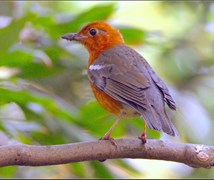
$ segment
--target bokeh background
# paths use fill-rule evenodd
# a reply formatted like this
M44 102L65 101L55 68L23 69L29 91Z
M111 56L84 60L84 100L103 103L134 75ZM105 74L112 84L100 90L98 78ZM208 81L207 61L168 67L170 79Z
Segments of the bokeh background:
M176 101L178 108L176 112L168 112L180 134L179 138L174 138L160 132L148 130L148 138L154 138L187 143L196 143L208 145L214 145L214 133L213 129L214 115L214 2L210 1L135 1L120 1L116 2L106 1L76 1L43 1L0 1L0 145L21 143L39 145L49 145L80 142L95 140L103 136L114 121L116 117L108 113L99 106L95 100L90 89L87 78L87 63L88 53L80 44L65 41L60 38L62 34L78 31L81 27L89 22L103 20L110 23L121 31L127 44L135 49L144 56L153 68L166 83ZM179 163L151 160L141 160L119 159L117 160L108 160L102 163L95 161L43 167L8 167L0 168L0 178L214 178L214 169L194 169ZM143 120L136 118L121 121L112 134L113 138L132 137L139 137L143 127Z

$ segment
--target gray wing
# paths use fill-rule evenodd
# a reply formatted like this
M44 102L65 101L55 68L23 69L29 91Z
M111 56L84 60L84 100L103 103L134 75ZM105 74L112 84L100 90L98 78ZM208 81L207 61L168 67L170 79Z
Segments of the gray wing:
M164 103L163 99L165 99L163 92L154 79L156 74L152 77L150 72L147 70L148 66L145 66L145 61L142 56L132 49L126 46L116 46L109 49L100 55L89 68L88 72L89 80L98 88L103 91L116 100L126 105L128 105L140 113L143 117L147 124L151 129L162 130L167 133L171 135L176 135L177 133L175 128L172 123L167 116L164 109Z
M152 79L155 83L162 93L164 98L164 100L167 104L172 110L176 110L176 104L169 92L169 91L166 85L165 84L158 76L153 70L147 62L145 60L145 65L147 68L151 77L152 77ZM148 68L149 67L151 68Z

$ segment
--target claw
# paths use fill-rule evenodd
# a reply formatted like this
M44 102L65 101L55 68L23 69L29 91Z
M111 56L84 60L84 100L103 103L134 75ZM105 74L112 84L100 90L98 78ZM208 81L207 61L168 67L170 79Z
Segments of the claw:
M142 142L142 144L145 144L147 141L145 136L142 136L137 138L140 139Z
M113 138L109 138L108 136L108 138L104 136L105 137L98 139L101 140L106 140L110 141L110 142L113 146L117 147L117 145L114 140Z
M106 138L105 135L102 139L102 137L98 139L101 140L106 140L110 141L110 142L113 146L117 147L117 144L115 143L113 138ZM105 159L103 159L98 161L103 162L107 160Z
M142 142L144 144L147 142L146 137L146 122L144 122L144 128L141 136L139 137L138 137Z
M112 131L115 127L126 114L125 113L121 113L120 115L114 123L109 130L104 136L105 137L98 139L101 140L106 140L110 141L111 144L117 148L117 144L115 143L113 138L110 138L111 133ZM104 162L106 159L102 160L98 160L101 162Z

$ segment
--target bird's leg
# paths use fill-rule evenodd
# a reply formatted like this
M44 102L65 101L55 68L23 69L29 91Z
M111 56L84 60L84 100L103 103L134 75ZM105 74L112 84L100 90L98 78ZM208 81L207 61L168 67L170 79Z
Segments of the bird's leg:
M106 140L110 140L110 137L111 133L115 127L126 114L125 114L123 111L120 115L111 127L108 132L104 135L103 139Z
M138 138L141 139L142 143L145 144L146 142L146 122L144 120L144 128L142 133L140 137Z
M117 147L116 143L114 142L112 138L110 138L111 133L115 127L126 114L125 114L123 111L114 123L110 128L108 132L105 134L103 138L100 138L100 140L108 140L112 143L111 144ZM98 161L103 162L107 159L103 159Z

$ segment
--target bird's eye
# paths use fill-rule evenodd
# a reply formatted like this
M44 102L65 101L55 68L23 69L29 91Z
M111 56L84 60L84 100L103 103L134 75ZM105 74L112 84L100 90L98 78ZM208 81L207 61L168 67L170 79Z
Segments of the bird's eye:
M95 29L90 29L89 33L93 36L95 36L97 32L97 30Z

